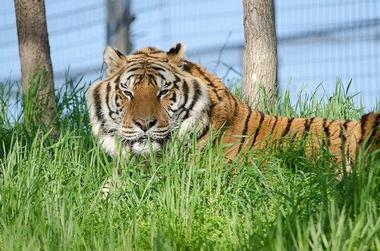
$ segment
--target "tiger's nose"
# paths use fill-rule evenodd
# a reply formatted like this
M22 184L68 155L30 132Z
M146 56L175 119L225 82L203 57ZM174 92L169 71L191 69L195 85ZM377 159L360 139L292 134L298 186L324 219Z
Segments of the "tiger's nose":
M137 126L145 132L149 129L155 125L156 125L157 121L157 119L144 119L146 120L140 119L135 119L137 120L133 120L135 125Z

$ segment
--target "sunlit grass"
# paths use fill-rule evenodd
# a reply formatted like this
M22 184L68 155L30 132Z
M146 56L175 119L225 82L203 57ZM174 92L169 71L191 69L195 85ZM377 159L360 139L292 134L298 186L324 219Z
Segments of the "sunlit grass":
M321 153L317 161L306 157L301 149L287 147L274 150L264 156L255 155L253 164L248 158L228 163L224 160L220 146L208 147L201 152L194 147L184 146L180 141L172 141L160 158L152 155L144 158L133 158L119 163L126 172L120 179L120 183L105 201L98 191L118 163L103 152L90 133L83 93L85 89L71 82L59 93L58 108L60 114L60 137L53 141L43 132L26 130L21 117L9 119L10 94L5 86L0 92L0 136L0 250L120 250L143 249L169 250L173 249L210 250L236 249L265 250L380 250L380 162L371 154L363 154L355 167L355 173L338 181L334 172L338 167L331 159L328 153ZM291 116L326 116L332 118L359 118L363 110L354 105L351 97L338 84L336 94L322 101L310 95L300 96L296 105L291 105L287 94L280 100L272 113Z

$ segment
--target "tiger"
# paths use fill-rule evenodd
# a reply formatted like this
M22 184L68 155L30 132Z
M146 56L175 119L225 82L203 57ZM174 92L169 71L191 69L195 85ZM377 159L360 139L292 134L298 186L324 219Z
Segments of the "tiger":
M373 112L363 115L360 120L339 120L316 117L306 118L298 118L270 115L254 109L231 92L218 77L199 64L189 61L184 55L185 45L178 43L167 51L152 47L146 47L126 55L111 47L105 48L103 56L106 69L105 78L97 82L90 87L87 94L87 102L92 132L109 155L127 154L140 155L160 151L173 136L173 131L177 131L178 138L183 139L188 132L196 133L197 146L201 149L207 145L212 131L219 131L217 141L225 146L223 150L227 160L235 160L240 153L259 150L286 137L292 137L292 140L299 140L307 135L310 139L310 146L317 151L321 146L321 139L325 140L327 149L339 163L344 159L354 161L359 149L366 141L375 149L380 148L380 113Z

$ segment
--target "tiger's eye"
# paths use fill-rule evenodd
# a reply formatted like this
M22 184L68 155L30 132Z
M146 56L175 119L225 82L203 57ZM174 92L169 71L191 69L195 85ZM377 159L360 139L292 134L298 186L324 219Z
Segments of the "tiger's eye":
M123 90L123 94L127 97L132 98L133 96L132 92L125 90Z
M164 89L166 90L161 90L159 94L160 98L161 97L167 94L169 91L168 89Z

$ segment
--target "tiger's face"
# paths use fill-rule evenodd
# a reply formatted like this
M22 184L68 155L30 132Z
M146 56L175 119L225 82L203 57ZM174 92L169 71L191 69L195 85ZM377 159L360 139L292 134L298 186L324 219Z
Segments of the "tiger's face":
M146 65L144 69L138 69L131 72L127 71L121 75L116 87L116 94L121 104L122 111L120 131L119 135L122 141L126 143L135 154L146 153L151 150L155 151L160 150L162 146L170 137L172 131L178 122L182 121L175 103L177 96L182 96L181 90L177 90L180 80L175 78L174 74L168 73L160 69L156 66L154 70L150 65Z
M163 98L168 94L169 90L162 90L162 88L153 84L156 80L152 77L141 75L129 76L124 82L122 79L117 89L117 93L122 105L122 116L120 130L120 137L131 149L134 153L145 153L151 150L155 151L160 149L162 144L166 142L170 137L170 117L164 108L167 107L167 98Z
M202 131L209 123L208 115L209 103L207 85L181 68L183 56L183 47L180 43L177 46L166 52L150 47L142 49L130 55L126 56L115 50L108 47L104 54L104 61L107 67L107 78L98 82L89 89L87 98L93 134L99 138L106 151L114 155L118 152L117 141L121 141L121 151L137 154L144 154L150 151L158 151L171 137L173 130L177 129L180 137L190 130Z

